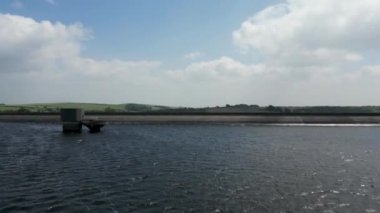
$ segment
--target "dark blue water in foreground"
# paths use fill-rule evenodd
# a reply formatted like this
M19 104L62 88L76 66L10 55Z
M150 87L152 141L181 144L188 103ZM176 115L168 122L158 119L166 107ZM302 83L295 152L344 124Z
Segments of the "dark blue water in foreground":
M206 212L380 212L380 127L276 127L232 125L108 125L101 134L62 135L60 125L46 124L34 124L0 123L0 211L53 212Z

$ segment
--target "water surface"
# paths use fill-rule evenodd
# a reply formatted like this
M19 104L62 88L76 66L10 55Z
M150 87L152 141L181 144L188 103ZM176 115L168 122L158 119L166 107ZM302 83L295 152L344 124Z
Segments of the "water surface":
M80 134L62 135L60 125L48 124L16 123L0 123L0 211L53 212L82 211L101 212L375 212L380 210L380 127L330 127L219 125L109 125L100 134L90 134L86 132Z

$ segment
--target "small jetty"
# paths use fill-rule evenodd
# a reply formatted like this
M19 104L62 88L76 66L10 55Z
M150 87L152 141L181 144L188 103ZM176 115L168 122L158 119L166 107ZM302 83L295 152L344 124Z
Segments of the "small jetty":
M90 119L88 120L82 120L82 122L81 123L89 129L90 133L93 133L100 132L101 128L105 126L105 122L103 121L96 120Z
M82 131L82 125L86 126L89 130L90 133L96 133L101 131L101 128L105 126L105 122L97 119L98 118L85 118L84 113L85 112L81 109L69 108L71 109L61 109L61 115L62 129L64 133L81 133Z

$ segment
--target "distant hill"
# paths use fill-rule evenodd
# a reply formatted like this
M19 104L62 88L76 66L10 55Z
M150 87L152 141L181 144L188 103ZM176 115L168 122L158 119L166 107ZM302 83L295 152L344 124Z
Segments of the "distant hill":
M170 107L153 105L139 104L132 103L122 104L109 104L87 103L38 103L36 104L28 104L12 105L0 104L0 112L48 112L46 113L53 112L58 112L62 108L81 108L88 112L148 112L160 110L167 110L171 109Z
M380 106L273 106L271 105L267 106L249 105L245 104L231 105L227 105L223 106L210 107L196 108L173 108L168 110L168 112L189 113L283 113L287 114L296 113L332 113L330 114L339 113L380 113Z
M7 112L16 112L25 113L30 112L53 113L59 112L60 108L81 108L88 112L117 113L132 112L141 113L148 112L171 113L333 113L380 113L380 106L274 106L270 105L268 106L248 105L246 104L230 105L211 107L194 108L184 107L173 107L132 103L122 104L109 104L87 103L39 103L35 104L28 104L12 105L0 104L0 112L6 113Z

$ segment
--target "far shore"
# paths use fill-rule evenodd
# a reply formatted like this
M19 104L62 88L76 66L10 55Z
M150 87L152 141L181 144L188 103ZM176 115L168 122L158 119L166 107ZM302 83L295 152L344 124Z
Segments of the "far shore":
M241 123L264 124L380 124L380 114L300 114L268 114L246 113L224 114L220 113L206 114L182 114L178 113L174 114L134 113L107 114L103 113L86 113L84 119L88 119L101 120L112 124L113 123L165 123ZM13 113L0 113L0 122L41 122L60 123L60 115L57 113L51 113L47 114L41 113L27 113L21 114Z

